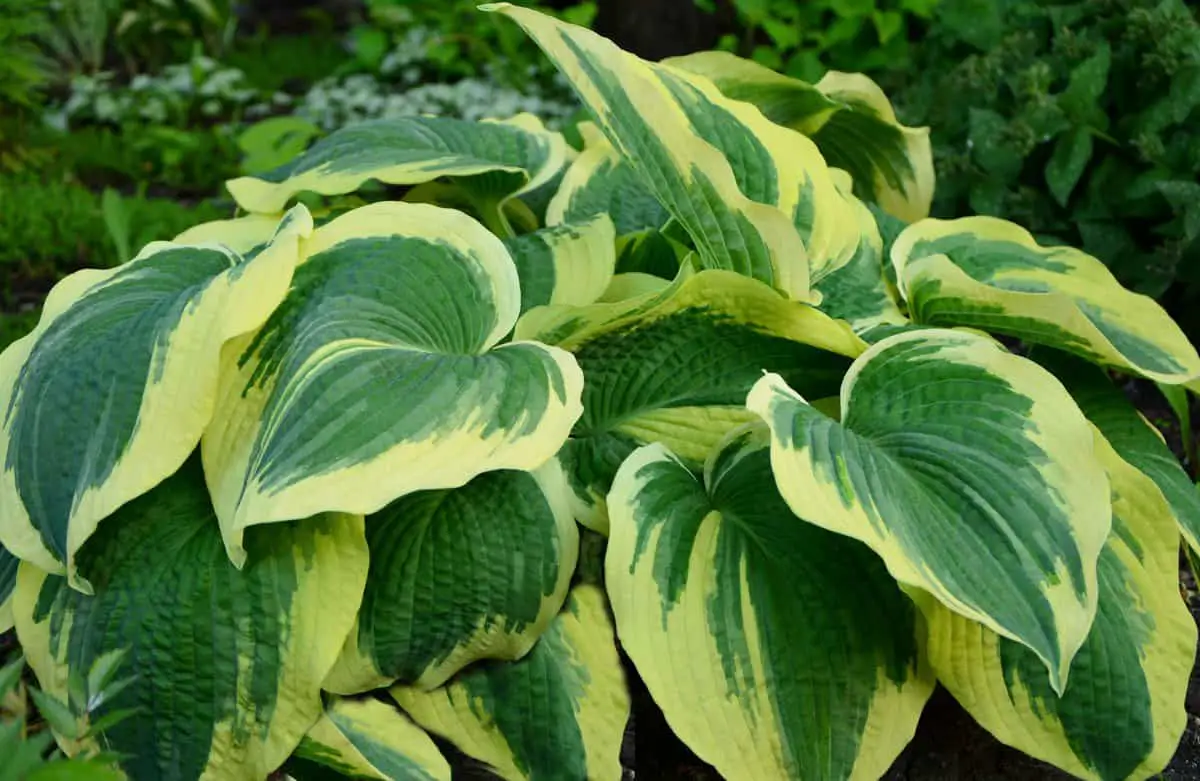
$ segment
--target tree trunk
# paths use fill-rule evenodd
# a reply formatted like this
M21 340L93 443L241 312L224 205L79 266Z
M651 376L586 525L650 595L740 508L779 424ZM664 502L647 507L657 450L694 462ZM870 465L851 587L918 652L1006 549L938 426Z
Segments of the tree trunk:
M734 17L728 0L718 0L716 12L711 14L701 11L693 0L597 0L598 11L594 27L597 32L611 39L621 47L645 59L654 60L713 48L722 33L731 29Z

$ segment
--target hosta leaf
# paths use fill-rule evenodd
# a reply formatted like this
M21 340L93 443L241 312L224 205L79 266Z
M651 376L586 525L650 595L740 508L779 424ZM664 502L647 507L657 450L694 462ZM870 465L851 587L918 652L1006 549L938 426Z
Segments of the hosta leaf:
M14 602L19 640L43 690L65 700L70 670L88 670L96 659L119 648L126 651L121 673L135 680L101 706L93 718L124 709L137 709L134 715L103 730L109 748L124 755L122 766L133 780L166 781L204 777L260 781L285 760L321 713L320 683L334 663L352 623L367 574L367 549L361 516L331 515L253 529L246 537L247 562L240 571L226 557L198 459L191 459L180 471L147 494L118 510L79 553L79 569L95 587L95 596L85 596L27 563L21 565Z
M496 471L480 475L459 489L412 493L366 519L371 564L359 617L338 664L324 683L325 690L354 694L398 681L427 689L440 685L465 665L482 658L516 659L526 654L562 606L577 559L579 541L569 502L570 491L561 467L554 459L536 472Z
M618 466L636 447L649 442L664 442L679 455L701 463L729 430L754 418L743 406L748 391L765 369L779 372L817 398L835 394L851 358L866 348L847 326L809 306L785 299L762 283L727 271L704 271L694 275L684 273L669 287L613 303L583 307L550 307L528 312L518 324L516 336L553 343L573 352L585 375L584 412L560 456L573 485L575 518L602 533L608 526L603 502Z
M815 86L727 52L707 51L664 60L665 64L709 78L727 98L754 104L771 121L796 130L813 139L827 163L850 172L861 196L908 222L928 216L935 180L928 128L911 128L900 124L887 97L873 80L864 75L829 71Z
M855 199L862 238L855 254L849 263L824 278L816 288L821 294L820 309L835 318L846 320L858 334L862 335L882 326L904 325L908 322L899 308L883 270L883 242L873 215L866 205Z
M662 228L670 218L670 214L658 201L631 164L625 161L608 140L592 122L585 122L578 126L585 145L583 150L567 169L558 190L547 208L546 223L552 225L582 221L606 213L613 222L617 236Z
M1103 371L1074 357L1054 353L1049 355L1037 354L1037 360L1053 372L1072 395L1079 407L1122 459L1154 481L1163 495L1182 535L1193 549L1200 551L1200 493L1156 428L1141 416L1122 391L1110 382Z
M450 767L430 737L392 705L376 699L357 700L334 698L302 740L286 767L287 774L296 781L321 781L331 776L329 769L341 777L383 781L451 781Z
M906 296L913 321L924 324L970 326L1065 350L1093 361L1125 369L1164 383L1181 384L1200 375L1200 355L1163 309L1150 298L1124 289L1100 261L1072 247L1041 247L1028 232L1013 223L989 217L972 217L948 221L929 219L911 225L898 237L891 253L902 293Z
M351 211L313 232L287 298L257 334L239 339L224 352L225 371L218 412L202 443L206 473L232 559L240 562L240 538L247 524L287 520L329 510L369 514L412 491L458 487L485 470L537 468L557 451L580 414L581 373L565 351L533 343L496 344L515 324L520 304L517 270L499 239L463 213L422 204L382 202Z
M183 245L153 242L127 264L108 270L84 270L64 279L51 292L36 330L0 354L0 407L5 411L0 446L4 467L0 477L0 540L12 553L47 570L74 576L74 555L103 519L177 470L195 448L215 409L222 345L260 326L284 297L299 255L299 240L311 231L311 217L302 206L283 219L271 248L247 260L218 245ZM72 584L86 591L86 581Z
M0 635L13 627L14 623L12 608L12 596L16 581L18 566L21 561L0 545Z
M928 216L935 187L935 176L928 127L912 128L900 124L887 97L874 81L862 74L830 71L815 85L820 91L847 107L832 116L812 137L829 164L848 171L865 199L875 202L890 214L908 222Z
M732 270L763 281L799 300L809 300L809 284L848 261L858 241L849 202L839 194L815 145L799 133L770 122L751 105L727 99L706 79L664 65L649 63L623 51L601 36L529 9L500 2L483 8L508 15L525 29L573 85L605 135L640 176L644 184L695 242L701 267Z
M602 590L586 584L573 588L564 609L526 657L515 663L491 662L470 667L444 687L428 692L400 686L389 690L394 698L423 728L450 739L461 751L491 766L506 781L577 781L581 779L616 779L620 777L619 751L630 705Z
M1086 636L1096 609L1096 560L1108 534L1110 513L1104 469L1093 453L1091 427L1059 383L1040 366L1010 353L991 339L966 332L931 329L887 337L859 357L842 383L840 424L814 409L778 376L767 375L753 388L746 405L766 420L773 433L772 460L781 493L798 516L831 530L863 541L879 554L900 584L926 591L947 607L1029 647L1049 670L1050 686L1061 692L1074 654Z
M602 213L584 221L561 224L505 240L505 245L512 257L520 280L521 312L540 305L585 305L595 302L606 290L612 278L616 261L614 231L611 219Z
M1160 491L1154 483L1124 461L1097 435L1097 452L1108 468L1112 489L1112 531L1098 561L1100 603L1093 627L1072 665L1070 681L1060 698L1046 683L1039 660L1026 648L938 606L926 612L930 619L929 655L941 681L977 721L1005 743L1086 779L1144 779L1159 772L1172 757L1187 722L1184 703L1196 648L1196 627L1177 589L1178 535Z
M916 611L877 558L865 545L798 519L780 496L772 475L767 431L755 426L716 448L699 475L658 443L636 450L620 468L608 500L612 523L606 561L606 580L620 640L673 729L696 753L728 779L879 778L913 736L923 706L934 687L918 649Z
M250 212L279 212L293 196L305 191L332 196L352 192L371 179L398 186L419 184L443 177L453 177L464 190L480 200L498 203L513 195L533 190L560 170L566 161L566 143L559 134L536 130L527 121L474 122L442 117L404 117L374 120L351 125L326 136L292 161L265 173L231 179L226 186L240 207Z

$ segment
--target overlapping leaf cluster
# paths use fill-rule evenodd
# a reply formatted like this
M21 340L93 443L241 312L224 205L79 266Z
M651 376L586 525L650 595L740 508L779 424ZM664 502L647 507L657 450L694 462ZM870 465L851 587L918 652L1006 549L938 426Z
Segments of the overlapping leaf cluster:
M879 777L907 743L937 681L999 739L1085 778L1146 777L1164 766L1180 736L1197 633L1174 585L1180 538L1200 543L1200 501L1163 442L1108 380L1104 367L1182 387L1200 383L1200 357L1158 305L1121 288L1097 260L1075 249L1041 246L1019 226L989 218L927 220L934 182L926 131L899 125L879 88L861 76L834 73L812 86L720 53L647 64L588 31L502 3L573 85L592 113L577 151L531 116L481 123L419 117L346 127L279 169L228 183L246 216L196 227L112 270L79 272L53 290L38 328L0 356L4 470L0 475L0 594L42 687L57 694L101 656L121 649L139 678L104 707L141 710L98 735L133 779L260 779L283 764L292 777L449 778L431 731L512 779L619 778L618 751L629 708L618 642L679 736L729 779ZM606 541L602 578L580 553L581 536ZM324 210L289 205L306 191L331 198ZM369 180L392 188L371 204L354 193Z

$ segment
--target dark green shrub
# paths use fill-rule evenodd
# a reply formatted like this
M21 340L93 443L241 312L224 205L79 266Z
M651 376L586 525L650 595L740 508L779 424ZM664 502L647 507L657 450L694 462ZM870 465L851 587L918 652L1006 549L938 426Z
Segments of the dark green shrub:
M719 48L739 53L769 67L809 81L817 81L827 69L872 73L887 69L901 69L908 65L914 34L934 12L940 0L812 0L797 2L790 0L731 0L739 29L724 36ZM711 13L718 11L716 0L696 0L697 6Z
M934 214L946 216L972 211L1009 218L1048 238L1079 246L1102 259L1125 283L1178 304L1200 293L1200 80L1200 23L1182 0L1083 0L1079 2L944 0L914 68L885 80L906 122L931 126L938 177Z

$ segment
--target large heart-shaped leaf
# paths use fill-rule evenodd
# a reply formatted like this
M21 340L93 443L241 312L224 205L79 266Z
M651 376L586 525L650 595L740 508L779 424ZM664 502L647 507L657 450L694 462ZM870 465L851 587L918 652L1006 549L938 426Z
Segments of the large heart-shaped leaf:
M1028 647L1047 665L1051 687L1062 692L1073 656L1086 637L1097 607L1096 562L1109 530L1111 511L1104 468L1095 456L1090 425L1055 378L1031 361L1011 354L992 339L966 332L929 329L887 337L861 355L844 379L839 423L810 406L778 376L766 376L753 388L746 405L767 421L773 433L772 462L781 492L796 515L828 529L862 540L879 554L899 583L924 591L948 608Z
M516 335L558 345L573 352L585 375L584 412L560 456L573 483L576 519L601 532L608 526L603 502L619 465L638 445L663 441L679 455L700 463L728 431L754 418L744 407L745 395L764 370L777 371L817 398L835 394L851 358L866 348L849 327L807 305L788 300L760 282L726 271L703 271L693 275L685 273L672 285L613 303L532 310L519 322Z
M18 638L42 688L65 702L72 672L87 671L103 654L125 650L123 674L134 682L94 709L94 718L134 708L135 714L102 730L107 746L123 755L122 767L134 781L192 781L200 777L260 781L284 762L322 711L320 683L333 665L353 621L367 575L367 551L362 517L330 514L301 521L255 528L246 535L246 564L240 571L227 560L198 459L191 459L177 474L116 512L79 552L78 569L94 585L94 597L69 589L65 580L22 563L14 600Z
M51 292L36 330L0 354L0 407L5 411L0 436L0 541L15 555L49 571L66 572L74 580L74 556L103 519L177 470L192 452L214 413L223 344L262 325L285 294L299 255L299 241L312 230L311 217L302 205L282 220L272 245L248 261L221 245L150 244L132 261L108 271L84 270L64 279ZM76 579L72 584L86 591L87 583Z
M865 545L796 518L778 492L771 469L768 434L760 424L731 438L712 453L701 475L658 444L635 451L621 467L608 498L611 526L606 562L606 581L621 642L673 729L698 754L728 779L879 778L909 741L934 683L918 647L917 612L876 557Z
M592 585L574 587L562 612L526 657L516 662L486 662L468 668L446 686L429 692L401 686L390 690L391 695L421 726L452 741L463 752L486 763L505 781L577 781L581 779L617 779L622 775L619 759L621 740L631 707L602 591Z
M248 524L288 520L330 510L368 514L413 491L457 487L486 470L536 468L556 453L581 413L581 372L565 351L535 343L496 344L513 328L521 302L517 272L501 241L463 213L423 204L382 202L351 211L313 232L286 299L258 333L234 341L224 353L225 372L217 413L202 442L206 473L232 559L241 561L240 536Z
M1107 466L1112 488L1112 530L1098 562L1100 604L1091 632L1075 657L1069 682L1061 697L1047 685L1040 661L1029 649L939 606L929 606L929 656L941 681L977 721L1004 742L1085 779L1144 779L1158 773L1172 758L1188 720L1184 703L1196 650L1196 626L1177 588L1179 537L1166 502L1153 481L1128 464L1097 434L1097 453Z
M1027 231L1012 223L989 217L973 217L947 221L927 219L907 227L896 240L891 253L900 288L909 303L910 315L917 324L973 327L1068 351L1093 361L1135 372L1145 377L1170 384L1182 384L1200 376L1200 356L1176 324L1154 300L1123 288L1099 260L1071 247L1041 247Z
M536 472L500 471L484 473L459 489L412 493L367 518L367 537L372 559L360 614L337 666L326 680L324 689L341 693L357 693L399 681L428 689L440 685L461 668L481 658L517 659L526 654L562 606L578 556L578 528L571 516L569 487L559 463L553 459Z

